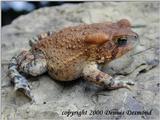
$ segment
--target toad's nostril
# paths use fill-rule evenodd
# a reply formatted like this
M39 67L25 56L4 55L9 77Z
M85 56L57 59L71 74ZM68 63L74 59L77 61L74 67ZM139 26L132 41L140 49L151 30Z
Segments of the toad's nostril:
M136 36L134 36L136 40L137 38L139 37L135 35Z
M137 39L139 38L139 36L136 32L134 37L136 38L134 39Z

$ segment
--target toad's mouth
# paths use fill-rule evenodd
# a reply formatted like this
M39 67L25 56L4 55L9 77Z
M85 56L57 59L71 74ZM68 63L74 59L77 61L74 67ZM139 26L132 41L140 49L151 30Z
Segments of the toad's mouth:
M153 48L154 47L150 47L148 48L134 52L135 53L129 55L132 57L136 55L138 55L149 50Z

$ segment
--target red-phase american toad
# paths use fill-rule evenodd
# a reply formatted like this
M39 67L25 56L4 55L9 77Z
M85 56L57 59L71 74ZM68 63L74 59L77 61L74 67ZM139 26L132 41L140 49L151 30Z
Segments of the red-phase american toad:
M135 84L131 81L127 81L119 80L113 78L108 74L103 72L97 68L98 65L102 65L107 63L123 55L129 51L133 49L134 45L136 42L138 37L137 33L136 33L131 30L131 26L130 22L126 19L122 19L115 23L109 22L89 24L85 24L77 26L65 28L55 33L49 32L40 35L33 40L29 41L31 49L27 51L23 51L19 54L11 59L9 66L9 76L12 80L15 85L15 90L20 90L24 92L28 97L32 98L33 96L31 93L29 83L19 72L23 72L29 74L33 76L37 76L42 74L48 72L50 76L54 79L61 81L69 81L74 80L82 76L86 80L88 80L98 85L105 87L109 89L124 88L130 88L130 85Z

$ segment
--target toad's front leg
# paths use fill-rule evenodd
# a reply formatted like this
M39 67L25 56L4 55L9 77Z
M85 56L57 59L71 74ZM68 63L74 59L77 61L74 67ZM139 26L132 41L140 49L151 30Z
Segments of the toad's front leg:
M109 75L101 71L97 68L97 64L93 62L88 64L84 67L83 72L83 77L87 80L92 82L96 84L104 87L110 89L125 88L129 89L130 90L131 90L130 85L134 85L134 82L130 81L114 79Z

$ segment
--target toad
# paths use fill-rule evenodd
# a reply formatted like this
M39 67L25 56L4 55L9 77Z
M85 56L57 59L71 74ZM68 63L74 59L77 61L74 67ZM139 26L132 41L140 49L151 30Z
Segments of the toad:
M29 41L31 49L27 51L23 51L19 54L11 58L8 68L9 70L8 74L14 84L15 89L23 92L27 96L33 100L33 96L31 92L30 86L27 80L21 73L25 73L33 76L37 76L42 74L46 72L54 79L60 81L71 81L81 77L100 86L110 89L125 88L130 89L130 85L134 85L134 82L130 81L118 80L114 78L108 74L101 71L98 67L110 62L111 61L122 56L134 48L136 42L138 37L137 33L133 32L131 29L131 23L126 19L122 19L115 23L111 22L98 23L88 24L83 24L78 26L68 27L54 33L50 32L44 33L39 35L34 39Z

